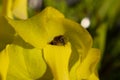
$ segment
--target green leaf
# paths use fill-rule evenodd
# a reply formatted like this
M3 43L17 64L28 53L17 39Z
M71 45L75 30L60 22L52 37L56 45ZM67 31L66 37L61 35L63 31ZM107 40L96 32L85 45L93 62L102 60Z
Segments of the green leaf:
M43 59L42 55L42 51L35 48L31 49L26 49L21 47L21 46L16 45L12 44L14 45L8 45L7 47L7 51L9 55L10 59L10 62L8 70L7 80L34 80L40 78L45 73L46 69L46 65Z

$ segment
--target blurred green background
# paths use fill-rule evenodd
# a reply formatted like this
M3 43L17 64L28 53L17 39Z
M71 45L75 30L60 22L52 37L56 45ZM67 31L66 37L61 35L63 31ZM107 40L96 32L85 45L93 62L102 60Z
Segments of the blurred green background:
M52 6L57 9L61 12L68 18L73 20L77 22L87 29L93 37L94 43L93 47L98 48L100 49L102 54L100 55L102 56L99 69L99 74L100 80L119 80L120 78L120 0L28 0L28 7L29 17L31 17L36 14L38 13L46 7L48 6ZM1 8L2 0L0 0L0 11L1 13Z

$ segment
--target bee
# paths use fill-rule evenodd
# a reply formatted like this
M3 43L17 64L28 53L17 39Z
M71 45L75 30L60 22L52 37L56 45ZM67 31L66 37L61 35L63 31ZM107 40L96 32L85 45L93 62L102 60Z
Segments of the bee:
M62 46L66 44L66 43L65 39L63 35L58 35L60 36L56 36L50 43L51 45L55 45Z

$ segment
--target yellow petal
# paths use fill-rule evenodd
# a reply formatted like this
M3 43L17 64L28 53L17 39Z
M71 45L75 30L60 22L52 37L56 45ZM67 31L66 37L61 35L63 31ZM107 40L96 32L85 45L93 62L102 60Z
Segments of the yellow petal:
M95 75L95 73L92 73L89 78L88 80L99 80L98 76Z
M9 54L10 63L9 64L8 72L7 76L7 80L35 80L41 77L45 73L46 69L46 65L44 60L43 59L42 51L40 49L32 48L33 49L24 48L18 45L12 44L10 45L8 45L6 49L6 50Z
M47 63L50 67L52 71L53 75L55 79L56 80L69 80L68 65L71 52L71 48L70 43L68 43L64 46L60 46L52 45L48 45L44 48L43 52L44 50L44 57Z
M80 63L80 58L72 67L70 71L70 80L77 80L77 77L76 72L78 67Z
M29 19L25 20L15 20L9 19L7 18L9 22L19 35L27 42L38 48L42 48L56 36L61 35L65 34L64 33L64 30L61 22L64 17L60 12L53 8L49 7L48 7L39 14Z
M87 79L88 79L91 74L96 71L96 66L100 58L100 53L98 49L96 49L92 48L92 50L91 48L87 56L84 60L79 66L78 71L77 69L77 74L78 80Z
M28 1L26 0L3 0L3 5L4 3L3 8L3 15L8 16L8 17L13 19L15 17L21 19L27 19L28 16L27 9L28 4L27 6Z
M9 61L8 52L7 54L6 50L2 50L4 51L0 52L0 80L6 80L7 71L8 69Z
M79 55L83 55L81 57L83 60L86 56L89 50L92 46L92 42L93 44L91 36L86 29L85 29L81 26L79 26L81 25L77 23L68 19L63 19L62 21L64 22L62 23L66 31L65 33L65 37L68 37L70 42L71 42L72 46L76 48L77 51L75 51L79 53Z
M62 23L65 29L65 34L64 34L68 39L71 43L72 47L72 51L73 50L71 55L72 55L70 59L70 67L69 65L70 69L70 79L72 80L76 80L77 78L75 77L77 77L76 73L77 69L79 66L82 60L85 60L83 59L87 56L88 52L92 46L92 38L90 34L89 34L87 30L86 30L79 24L71 20L67 19L63 19L62 21L64 22Z
M13 3L12 5L13 1L14 0L3 0L3 6L2 13L4 16L8 16L9 18L13 18L12 9L11 11L12 7Z
M28 4L27 6L28 0L15 0L13 4L12 11L13 15L17 18L22 19L27 19L28 16L27 9Z

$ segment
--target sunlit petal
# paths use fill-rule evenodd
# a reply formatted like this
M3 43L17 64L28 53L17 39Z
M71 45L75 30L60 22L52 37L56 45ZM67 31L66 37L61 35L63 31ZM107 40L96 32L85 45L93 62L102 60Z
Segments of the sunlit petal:
M54 76L55 80L71 80L69 79L68 66L69 60L71 52L71 48L70 43L68 43L64 46L60 46L52 45L47 45L44 49L44 56L47 63L50 67Z

